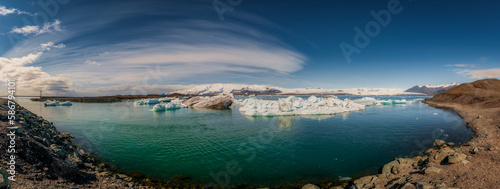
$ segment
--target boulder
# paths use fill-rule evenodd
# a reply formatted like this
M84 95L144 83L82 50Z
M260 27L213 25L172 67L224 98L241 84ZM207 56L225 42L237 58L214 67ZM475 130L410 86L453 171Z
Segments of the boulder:
M416 186L411 183L407 183L400 188L402 189L416 189Z
M79 157L75 151L74 153L69 155L68 158L68 159L74 166L78 166L83 165L83 162Z
M392 174L392 170L395 165L399 164L400 163L396 160L394 160L383 166L381 174L382 176L387 178L388 177Z
M9 175L7 171L3 168L0 168L0 188L5 188L9 185L9 181L8 179Z
M435 174L433 173L439 174L441 170L440 168L434 167L429 167L425 169L424 172L426 174Z
M362 177L352 182L356 185L366 185L374 182L379 179L378 178L377 176L364 176L366 177Z
M440 147L446 144L446 142L442 140L435 140L433 144L433 146L438 147Z
M65 150L64 151L62 147L54 144L50 145L50 147L55 153L61 157L61 158L66 159L66 158L68 155L68 154Z
M321 188L317 186L312 184L307 184L303 186L302 189L319 189Z
M455 153L448 156L448 163L451 163L452 164L461 162L466 159L467 155L462 153Z
M449 142L448 141L447 146L455 146L455 143L451 142Z
M419 189L430 189L434 188L433 185L430 184L425 182L417 182L416 184L416 188Z
M124 174L117 174L116 173L115 178L120 179L124 179L128 178L128 176Z
M471 151L472 154L475 154L479 152L481 150L477 147L473 147L473 149Z
M433 154L432 158L429 158L429 162L434 163L440 164L444 159L455 152L454 150L448 147L445 147L441 149L435 154Z

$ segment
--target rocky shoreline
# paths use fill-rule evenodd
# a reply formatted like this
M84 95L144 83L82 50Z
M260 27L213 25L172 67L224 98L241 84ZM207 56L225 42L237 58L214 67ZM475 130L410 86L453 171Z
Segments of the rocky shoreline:
M91 155L87 153L72 142L73 137L68 133L60 133L52 123L33 113L19 105L16 105L16 122L12 127L19 127L13 130L6 128L12 126L8 123L7 112L7 99L0 99L0 150L7 153L9 141L14 137L16 154L15 163L15 181L9 181L8 177L12 175L3 167L10 164L12 160L9 154L2 153L0 160L2 164L0 172L4 178L0 180L0 188L7 186L10 188L151 188L147 186L142 186L127 175L114 173L106 170L106 165L99 162ZM8 136L7 133L15 132L15 137Z
M433 107L450 109L456 112L464 119L475 134L469 142L460 146L454 147L454 144L439 140L434 141L433 147L425 151L425 155L411 158L397 158L382 167L380 174L365 176L340 186L333 187L321 185L321 188L329 188L369 189L374 188L415 189L451 189L458 188L462 189L477 188L499 188L500 182L500 80L494 79L488 79L460 85L424 101L427 104ZM303 189L316 189L320 187L308 183Z

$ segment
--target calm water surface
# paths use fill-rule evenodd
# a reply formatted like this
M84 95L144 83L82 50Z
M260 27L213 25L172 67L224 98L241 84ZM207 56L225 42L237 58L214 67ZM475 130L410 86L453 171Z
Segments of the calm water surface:
M367 107L365 111L333 115L260 118L247 117L241 114L236 106L233 110L208 110L186 109L162 112L151 112L152 106L134 106L132 102L106 103L75 103L70 107L44 107L42 102L33 102L27 99L19 99L20 104L35 113L53 122L60 132L71 132L78 144L117 165L125 171L136 172L166 180L177 174L191 176L195 183L225 182L227 177L232 185L244 183L262 186L270 186L294 182L309 182L367 173L377 173L380 167L397 157L410 156L432 146L432 141L437 138L458 143L463 143L470 139L474 133L465 127L465 122L456 113L432 108L422 103L373 107ZM406 99L425 98L430 96L374 96L380 99ZM338 96L342 99L346 98L355 99L363 96ZM259 96L265 99L278 99L276 96Z

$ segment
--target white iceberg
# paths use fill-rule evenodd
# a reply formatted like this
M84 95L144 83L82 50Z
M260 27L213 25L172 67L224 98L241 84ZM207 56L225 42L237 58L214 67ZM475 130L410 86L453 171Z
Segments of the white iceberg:
M402 99L404 100L395 100L394 99L393 104L405 104L409 103L405 100L407 99Z
M62 106L72 106L72 103L70 101L66 101L59 104Z
M69 101L61 102L56 100L50 101L52 100L48 100L44 102L44 105L47 106L72 106L72 103Z
M56 106L60 104L60 102L56 100L52 101L50 100L48 100L44 102L45 106Z
M138 105L140 105L157 104L161 102L157 99L142 99L137 101L133 104Z
M376 99L372 97L362 97L364 98L352 100L353 102L367 106L377 105L379 104L379 100Z
M166 110L165 105L161 104L156 104L153 108L152 112L153 111L157 112L160 111L165 111Z
M332 96L330 96L319 98L312 96L305 100L299 97L289 96L287 99L281 98L278 100L262 100L254 98L246 99L239 101L240 107L239 111L246 115L253 116L273 116L296 115L312 115L333 114L352 111L357 111L364 110L365 106L366 105L358 104L348 99L342 100Z

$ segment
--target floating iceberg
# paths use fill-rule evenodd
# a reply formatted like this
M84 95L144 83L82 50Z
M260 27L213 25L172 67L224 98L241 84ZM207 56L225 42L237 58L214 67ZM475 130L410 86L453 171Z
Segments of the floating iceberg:
M393 104L407 104L407 103L406 99L402 99L404 100L395 100L394 99Z
M360 99L351 100L354 102L368 106L377 105L384 105L403 104L407 104L416 102L421 101L420 99L410 100L407 101L406 99L398 100L390 100L392 99L386 100L378 100L372 97L364 97Z
M135 105L142 105L157 104L161 102L157 99L142 99L137 101L136 100Z
M353 100L352 100L353 102L367 106L377 105L379 104L379 100L376 99L372 97L362 97L364 98Z
M70 101L66 101L61 103L61 102L56 100L52 101L50 100L48 100L44 102L44 105L47 106L72 106L72 103Z
M382 105L392 105L393 103L393 101L391 100L382 100L378 102Z
M59 104L62 106L72 106L72 103L70 101L66 101Z
M52 101L50 100L48 100L44 102L45 106L56 106L60 104L60 102L56 100Z
M333 114L352 111L359 111L364 109L366 105L358 104L348 99L341 100L334 96L328 96L320 98L312 96L305 100L299 97L291 96L287 98L281 98L278 100L262 100L254 98L246 99L239 101L240 107L239 111L246 115L253 116L271 116L294 115L310 115Z
M176 99L172 99L170 104L173 104L177 106L178 107L183 108L187 108L190 106L183 104L183 100L179 98L174 98Z
M165 105L161 104L157 104L153 107L153 111L157 112L160 111L165 111L166 110Z
M234 98L235 97L231 95L233 94L228 95L220 94L216 96L199 96L193 97L182 102L185 104L191 106L189 107L199 108L220 109L226 109L230 108L233 102Z

